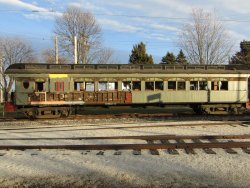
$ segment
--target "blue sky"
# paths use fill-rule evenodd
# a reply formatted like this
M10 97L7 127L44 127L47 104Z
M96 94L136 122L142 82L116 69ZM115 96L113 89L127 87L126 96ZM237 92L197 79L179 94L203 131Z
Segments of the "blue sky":
M250 2L247 0L209 0L205 1L201 0L131 0L73 0L71 1L67 0L63 1L57 0L35 0L31 1L25 0L0 0L0 36L20 36L28 39L38 51L45 48L53 47L53 37L54 17L59 16L64 11L66 7L71 5L80 7L93 13L102 27L104 45L113 49L116 54L122 54L120 59L116 57L120 62L125 63L134 45L142 41L146 44L148 53L152 54L157 62L169 51L176 53L180 50L177 44L178 40L178 33L183 25L187 22L193 8L202 8L207 11L215 11L229 33L235 45L234 52L238 50L240 41L245 40L250 40Z

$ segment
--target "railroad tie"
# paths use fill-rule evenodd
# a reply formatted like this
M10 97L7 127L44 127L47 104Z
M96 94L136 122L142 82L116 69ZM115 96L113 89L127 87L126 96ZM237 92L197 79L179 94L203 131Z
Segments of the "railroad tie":
M175 149L167 149L167 152L172 155L177 155L180 153ZM170 144L169 140L161 140L161 143L164 144Z
M104 155L104 151L100 151L95 155Z
M246 148L245 147L241 148L245 153L250 154L250 148Z
M159 154L158 150L154 149L150 149L149 152L150 150L151 155L159 155ZM150 144L154 144L154 141L152 140L147 140L147 143Z
M202 148L205 153L208 154L215 154L217 153L210 148ZM201 139L193 139L191 140L195 143L203 143L199 140Z
M242 147L242 149L241 147L242 151L248 154L250 154L250 148ZM231 142L235 142L232 140L228 141ZM236 151L236 153L237 153L237 152Z
M189 148L185 148L185 152L188 154L196 154L196 151L195 153L194 149ZM185 143L185 141L181 139L177 139L176 141L177 143L181 143L181 144Z
M226 153L233 154L237 154L237 152L231 148L222 148L224 149ZM210 139L209 141L212 143L219 143L219 141L215 139ZM230 141L228 142L232 142L234 141Z
M114 155L121 155L122 152L118 150L117 149L114 153Z
M86 155L91 152L90 151L90 150L84 150L86 151L82 151L81 153L82 155Z
M141 150L139 149L134 149L133 151L133 155L141 155Z
M248 125L247 125L243 123L241 124L240 125L244 127L248 127Z

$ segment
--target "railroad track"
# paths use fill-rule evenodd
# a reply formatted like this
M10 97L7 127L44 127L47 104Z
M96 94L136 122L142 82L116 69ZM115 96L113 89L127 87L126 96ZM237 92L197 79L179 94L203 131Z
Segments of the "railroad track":
M194 149L202 149L205 153L210 154L217 154L212 148L221 148L227 152L233 154L238 153L232 148L240 148L244 153L250 154L250 135L184 135L180 136L174 135L146 135L142 136L126 136L104 137L75 137L57 138L53 137L41 138L0 138L0 141L14 141L12 140L20 141L49 140L80 140L81 142L85 140L121 140L125 142L125 143L121 144L69 144L65 145L57 144L56 145L52 144L26 145L28 144L22 145L23 144L13 145L14 144L8 145L9 144L0 145L0 150L20 150L37 149L41 150L44 149L48 149L83 150L116 150L116 152L120 150L133 150L134 155L140 155L142 150L149 150L151 154L155 155L159 154L158 150L164 149L170 154L178 154L178 149L184 149L187 154L194 154L196 153ZM146 143L126 143L128 140L142 140Z
M70 125L50 126L43 126L23 127L0 127L0 131L8 131L9 132L2 133L0 132L0 134L17 133L26 133L43 132L64 131L73 131L71 130L77 131L84 130L82 131L99 130L120 129L131 129L150 128L154 128L175 127L187 127L208 126L230 126L234 127L239 126L244 127L248 127L250 126L250 122L248 121L222 121L224 122L219 122L193 123L189 123L177 124L173 123L169 124L165 124L164 122L157 123L153 122L143 123L146 125L129 125L134 123L129 123L125 126L117 126L117 124L107 124L109 125L101 124L95 124L75 125ZM84 128L82 127L87 127L86 126L90 128ZM49 129L47 130L41 130L43 129Z
M195 114L175 113L157 113L153 114L149 113L130 113L110 114L80 114L70 115L70 116L66 118L63 117L59 118L55 118L60 121L61 119L62 121L69 120L80 120L107 119L119 119L123 118L128 119L171 119L191 119L202 120L207 119L207 120L211 119L218 120L226 119L231 120L235 120L247 118L249 114L249 112L245 114L235 115L229 115L225 114L215 115L199 115ZM6 117L0 117L0 123L2 122L6 122L27 121L39 121L37 122L48 121L52 119L50 118L36 119L29 119L25 117L20 117L16 118L12 116Z

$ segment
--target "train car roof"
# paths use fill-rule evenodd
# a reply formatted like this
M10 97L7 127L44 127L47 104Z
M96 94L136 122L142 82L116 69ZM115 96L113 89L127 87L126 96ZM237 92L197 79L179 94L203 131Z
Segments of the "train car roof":
M174 73L183 73L194 74L198 73L211 74L250 74L250 65L193 65L195 64L187 65L179 65L157 64L152 65L146 64L139 65L133 64L59 64L27 63L19 63L17 64L13 64L8 67L5 72L7 74L54 74L59 74L61 73L68 74L114 74L118 73L119 74L124 73L128 74L133 73L151 73L149 74L158 73L169 73L167 74Z

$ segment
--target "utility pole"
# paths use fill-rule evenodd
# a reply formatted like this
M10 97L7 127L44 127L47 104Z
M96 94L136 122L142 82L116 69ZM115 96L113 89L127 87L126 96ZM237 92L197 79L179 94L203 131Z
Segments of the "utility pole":
M77 57L77 36L74 36L74 64L75 64L79 63L77 61L78 58Z
M81 39L82 53L81 51L82 55L82 62L83 64L87 64L87 57L89 48L88 41L88 37L87 37L84 35L82 35Z
M58 63L58 39L56 35L55 37L55 61L57 65Z
M87 55L88 47L87 40L87 36L86 38L84 34L83 39L83 64L87 64Z

